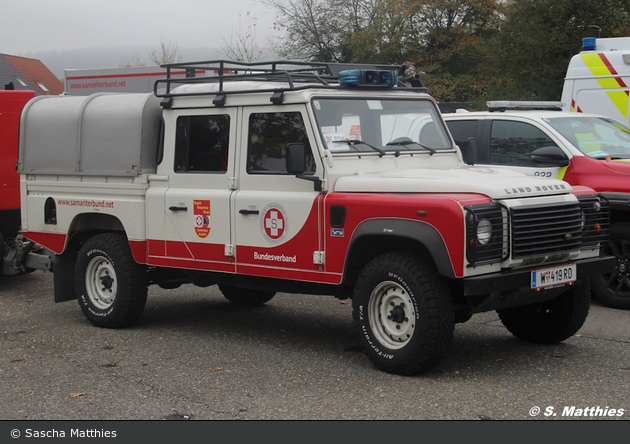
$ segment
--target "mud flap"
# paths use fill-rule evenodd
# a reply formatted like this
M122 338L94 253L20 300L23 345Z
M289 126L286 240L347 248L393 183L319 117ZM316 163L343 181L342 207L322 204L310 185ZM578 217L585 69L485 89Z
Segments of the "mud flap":
M75 250L68 250L61 255L56 257L55 265L53 270L54 280L54 299L56 303L77 299L77 297L74 286L74 278L75 266L78 252Z

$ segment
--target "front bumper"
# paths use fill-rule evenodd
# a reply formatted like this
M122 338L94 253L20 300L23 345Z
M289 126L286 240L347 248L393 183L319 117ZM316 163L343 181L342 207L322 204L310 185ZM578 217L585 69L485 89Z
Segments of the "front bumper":
M480 312L539 302L552 299L566 291L569 286L536 292L530 288L532 268L523 270L513 270L474 277L465 278L463 283L464 289L464 295L467 299L472 312ZM576 261L577 280L579 280L600 274L614 271L616 264L616 259L613 255L595 258L585 259Z

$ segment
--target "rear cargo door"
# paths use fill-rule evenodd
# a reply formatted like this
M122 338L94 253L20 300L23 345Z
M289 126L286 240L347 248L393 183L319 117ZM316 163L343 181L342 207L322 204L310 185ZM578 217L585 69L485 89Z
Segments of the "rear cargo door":
M174 156L169 158L165 155L165 162L173 162L169 171L168 186L164 198L164 220L163 241L152 242L149 252L151 263L184 268L234 272L234 263L230 249L233 244L230 219L230 197L233 192L233 180L237 132L236 128L237 112L235 108L205 110L182 110L174 118L175 135L170 135L174 150Z

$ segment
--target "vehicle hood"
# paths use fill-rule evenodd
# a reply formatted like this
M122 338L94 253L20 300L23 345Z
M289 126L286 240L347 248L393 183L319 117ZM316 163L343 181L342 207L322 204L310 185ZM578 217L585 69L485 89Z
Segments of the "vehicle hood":
M384 192L407 193L479 193L494 199L502 199L561 194L566 194L572 192L572 187L565 182L554 179L545 179L525 175L514 170L499 168L465 167L447 170L413 169L397 169L392 171L377 173L359 173L355 175L340 177L335 183L334 190L338 192Z
M618 159L620 160L601 161L602 164L608 168L616 172L626 174L630 174L630 159Z

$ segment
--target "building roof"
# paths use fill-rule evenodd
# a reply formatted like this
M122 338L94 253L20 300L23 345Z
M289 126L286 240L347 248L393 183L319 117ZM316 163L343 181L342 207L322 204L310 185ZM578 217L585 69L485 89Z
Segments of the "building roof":
M11 86L15 90L33 90L35 89L17 69L0 53L0 89L10 89Z
M0 88L5 88L5 86L11 82L16 90L22 90L26 89L33 90L37 96L42 95L58 95L64 93L64 84L39 60L4 54L0 54Z

